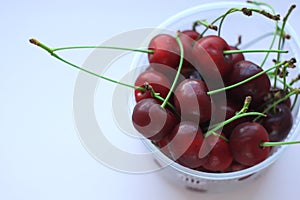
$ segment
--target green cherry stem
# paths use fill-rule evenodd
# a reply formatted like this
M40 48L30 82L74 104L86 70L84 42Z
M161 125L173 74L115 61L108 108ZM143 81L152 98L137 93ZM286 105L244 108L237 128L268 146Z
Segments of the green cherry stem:
M250 116L261 116L265 117L266 115L262 113L258 112L247 112L248 109L251 101L251 97L246 97L246 98L244 102L243 108L232 117L228 119L223 122L221 122L212 127L208 132L204 134L204 137L208 137L209 135L213 134L218 130L222 128L224 126L232 122L233 121L243 117Z
M161 105L162 108L164 108L169 100L176 86L178 79L180 75L181 70L183 62L184 54L184 49L182 43L180 39L180 31L177 32L176 40L179 46L180 50L180 60L177 72L170 89L165 99Z
M264 142L260 143L260 146L264 147L271 146L278 146L287 145L296 144L300 144L300 141L291 141L287 142L289 141L285 142L283 141L281 142Z
M251 1L247 1L247 3L249 3L259 6L265 6L269 8L271 10L273 15L277 14L276 13L275 9L269 4L264 2ZM273 37L272 40L270 44L269 49L272 49L274 45L279 28L278 25L278 21L276 21L275 30L273 34L272 33ZM261 64L260 65L261 69L263 67L267 60L270 54L268 51L264 58Z
M283 36L286 23L289 16L293 10L296 6L297 5L292 5L289 9L286 15L283 19L283 21L282 26L280 30L281 30L279 39L278 44L278 50L282 49L281 48L281 44L284 38ZM279 72L279 68L280 67L276 68L275 72L274 83L274 88L276 88L277 84L277 75ZM278 53L277 56L277 62L279 62L281 55L281 53Z
M272 109L276 107L276 105L277 105L282 102L289 98L289 97L293 95L298 94L300 93L300 89L293 89L292 91L287 94L287 95L280 99L276 101L270 106L268 108L264 109L262 113L264 114L271 110ZM260 117L261 116L257 116L253 121L254 122L256 122Z
M221 29L224 21L227 16L232 13L237 12L244 12L242 13L248 16L251 16L253 11L254 12L255 12L263 15L273 20L278 21L280 19L279 15L273 15L269 13L264 10L253 8L231 8L224 14L220 16L216 19L214 20L212 24L213 24L217 21L221 19L219 26L218 32L218 36L222 35L221 34Z
M249 50L227 50L223 51L224 56L225 55L230 54L245 53L267 53L265 52L270 53L288 53L288 51L286 50L281 50L275 49L277 50L267 49L251 49Z
M135 52L146 53L153 54L154 52L154 50L142 49L127 48L123 47L109 46L71 46L67 47L63 47L57 48L52 49L52 52L60 51L64 50L81 49L111 49L118 50L131 51Z
M145 88L140 87L136 86L135 86L121 82L114 80L104 76L98 74L94 72L88 70L70 62L57 55L57 54L53 52L53 49L52 49L35 39L29 39L30 43L34 44L39 47L40 47L50 53L52 56L65 63L68 64L68 65L80 70L97 77L114 83L125 86L131 88L143 91L145 92L146 91Z
M217 29L217 26L214 25L209 23L205 20L198 20L194 22L193 25L193 30L195 31L196 30L196 26L200 25L200 24L205 26L206 28L211 29L217 31L218 27Z
M248 78L235 84L225 87L214 90L207 92L208 95L212 95L217 93L220 92L231 89L243 84L252 80L259 76L261 76L261 75L266 73L280 66L286 64L284 65L290 64L285 61L278 63L272 67L270 67L270 68L260 72L256 74L255 75Z

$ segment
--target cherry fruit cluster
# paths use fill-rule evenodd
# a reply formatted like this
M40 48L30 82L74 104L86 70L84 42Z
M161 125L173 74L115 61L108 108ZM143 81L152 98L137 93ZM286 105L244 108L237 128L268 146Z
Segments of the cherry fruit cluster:
M284 140L289 133L293 124L291 96L297 93L297 89L291 87L286 81L287 69L294 68L296 60L282 61L276 58L274 66L266 69L252 61L245 59L245 51L239 50L237 46L228 44L225 39L218 35L202 35L194 28L189 30L179 31L176 37L165 33L159 34L152 38L147 49L152 50L148 55L149 66L138 76L135 82L135 96L136 104L133 110L132 117L133 124L137 131L150 140L167 156L185 167L206 172L230 172L244 169L264 161L270 154L272 144ZM283 86L279 87L278 81L284 82ZM217 28L209 24L208 28ZM278 49L278 55L283 52ZM275 84L271 84L275 77ZM280 40L285 36L281 35Z

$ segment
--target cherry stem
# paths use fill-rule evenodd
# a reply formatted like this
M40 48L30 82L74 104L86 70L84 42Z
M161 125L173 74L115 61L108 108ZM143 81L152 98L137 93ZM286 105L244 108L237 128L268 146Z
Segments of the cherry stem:
M300 144L300 141L291 141L287 142L281 141L283 142L261 142L260 145L261 147L276 146L288 145L295 144Z
M246 2L249 3L259 6L263 6L262 5L267 7L271 10L274 15L276 14L276 12L274 8L269 4L264 2L248 1ZM271 43L269 47L269 49L272 49L274 45L278 31L278 21L276 21L276 25L274 33L272 34L273 36ZM261 69L263 67L267 60L270 54L270 52L267 52L267 53L264 58L261 64L260 65Z
M228 139L224 136L214 131L213 130L212 135L219 137L224 140L224 141L229 142L229 139Z
M160 96L160 94L155 92L153 88L150 84L146 82L145 84L144 82L144 85L146 89L146 90L150 90L151 93L153 97L163 102L166 100L164 98ZM169 102L167 102L167 105L173 110L175 114L179 116L179 114L176 108Z
M265 52L270 53L288 53L288 51L286 50L279 50L275 49L277 50L267 49L252 49L250 50L227 50L223 51L223 54L227 55L228 54L246 53L267 53Z
M281 48L281 44L284 38L283 36L286 23L289 16L293 10L296 6L297 5L292 5L289 9L286 15L283 19L283 23L281 28L280 37L278 43L278 50L282 49ZM277 84L277 75L279 72L279 68L280 67L276 68L275 72L274 83L274 88L276 88ZM277 55L277 62L279 62L281 54L279 52Z
M182 43L180 39L180 32L178 31L177 33L176 40L179 46L180 50L180 60L177 72L170 89L165 99L161 105L162 109L163 108L165 107L173 92L176 86L178 79L180 75L181 70L183 62L184 54L184 49Z
M263 15L271 19L276 21L280 19L279 15L273 15L269 13L264 10L262 10L254 8L231 8L224 14L220 16L211 23L213 24L219 20L221 19L219 26L218 32L218 36L222 35L221 34L221 29L224 21L226 17L227 16L232 13L237 12L239 11L244 13L245 15L250 16L252 15L252 12L255 12ZM207 31L206 29L205 32Z
M223 122L221 122L213 126L213 128L208 131L208 132L204 134L204 137L207 137L223 127L228 124L235 120L236 120L243 117L256 115L265 117L266 115L262 113L258 112L247 112L248 109L251 101L251 97L249 96L245 99L244 103L243 108L232 117L228 119Z
M265 109L264 110L262 113L264 114L271 110L271 109L275 108L275 106L289 98L289 97L293 95L298 94L300 93L300 90L298 89L293 89L292 91L287 94L287 95L280 99L274 102L272 105ZM259 116L257 117L252 121L255 122L261 117Z
M52 51L54 50L52 49L35 39L29 39L30 43L35 44L35 45L40 47L48 52L53 56L59 60L75 68L80 70L97 77L111 82L125 86L131 88L145 92L146 90L145 88L141 87L135 86L121 82L114 80L104 76L98 74L94 72L88 70L70 62L62 58Z
M278 63L272 67L271 67L268 69L260 72L244 80L229 86L221 88L207 92L208 95L212 95L217 93L220 92L231 89L238 86L250 81L261 75L266 73L284 64L289 64L289 62L284 61L279 63Z
M200 24L205 26L206 28L211 29L217 31L218 30L217 26L214 25L209 23L205 20L198 20L194 22L193 25L193 29L195 32L196 26L198 26Z
M113 49L118 50L131 51L143 53L153 54L154 52L154 50L142 49L127 48L123 47L107 46L71 46L67 47L63 47L57 48L52 49L52 52L65 50L80 49Z

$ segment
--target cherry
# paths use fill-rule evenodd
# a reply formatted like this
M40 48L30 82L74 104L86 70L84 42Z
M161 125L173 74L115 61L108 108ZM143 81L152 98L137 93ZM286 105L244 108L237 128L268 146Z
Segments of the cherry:
M145 137L155 142L159 141L172 131L176 125L178 121L176 117L172 112L167 109L161 107L157 102L157 101L151 98L147 98L140 101L135 105L132 115L132 119L134 127Z
M180 112L183 119L186 120L193 121L197 123L203 123L209 120L211 116L211 102L210 98L207 94L207 88L205 84L202 80L196 79L186 79L179 84L174 92L174 102L176 109Z
M212 124L214 124L231 118L236 115L237 112L240 111L241 108L242 107L230 101L227 101L226 104L223 102L214 104L215 106L215 112L214 116L213 114L214 118L210 120L212 120ZM230 138L231 133L234 128L239 124L243 122L250 121L251 121L252 117L248 116L249 117L245 117L239 118L223 126L222 132L224 133L227 138ZM224 114L225 112L225 119L222 119L222 118Z
M263 118L261 123L268 132L269 136L269 140L272 142L277 142L282 140L285 139L289 132L293 124L293 120L291 112L289 108L286 104L282 103L283 104L277 104L275 108L275 112L272 108L266 113L268 117Z
M204 139L203 145L205 149L206 148L210 149L207 160L203 165L204 168L211 171L221 171L226 169L231 165L233 158L228 142L226 141L222 138L216 135L210 135ZM224 133L220 135L224 136Z
M243 54L244 53L235 53L237 54L232 54L232 63L234 64L240 61L245 60L245 58ZM232 50L240 50L235 46L229 46L229 49Z
M203 142L203 135L202 131L198 125L196 123L188 121L181 121L174 129L171 134L170 137L168 146L169 154L172 155L173 160L174 160L183 165L190 168L195 168L199 167L205 163L207 158L206 157L202 158L198 156Z
M242 170L248 168L248 167L239 163L234 160L233 160L231 164L228 168L221 172L234 172Z
M201 75L195 68L191 67L192 68L185 68L181 69L181 74L187 79L198 79L203 80L202 76Z
M166 34L159 34L153 38L152 39L149 44L148 49L154 51L153 53L149 53L148 55L148 59L150 63L156 63L166 65L175 69L178 65L180 60L180 49L178 44L176 40L173 36Z
M258 123L254 122L244 122L235 127L232 132L229 142L232 154L235 160L243 165L248 166L252 166L257 164L265 160L268 156L270 151L270 147L261 147L261 143L269 141L268 133L264 127Z
M155 92L160 94L161 97L165 98L167 95L171 86L171 85L168 79L162 73L155 71L146 70L139 75L135 82L135 86L137 86L145 88L145 85L143 84L147 83L152 87ZM135 92L135 96L136 102L138 102L146 98L151 98L152 96L152 92L149 90L143 91L136 89Z
M192 39L193 40L197 40L200 35L197 31L193 30L185 30L181 32L181 33L186 35Z
M193 45L195 41L195 40L199 35L199 33L195 31L191 30L186 30L182 32L181 31L179 36L183 46L184 50L184 59L182 67L182 69L186 69L195 68L193 67L194 63L194 58L192 53Z
M200 38L195 44L192 51L195 61L197 70L201 73L201 75L211 79L218 79L219 75L223 78L229 74L232 68L232 55L224 55L222 51L231 50L229 46L223 38L214 35L211 35Z
M227 91L229 97L237 102L242 102L243 100L247 96L251 96L252 98L252 104L256 105L261 102L268 93L270 89L270 81L267 75L263 74L243 84L231 89ZM228 80L227 85L231 85L237 83L246 79L262 71L262 69L258 66L252 62L248 61L244 60L246 61L241 61L235 64L227 80Z
M289 92L282 90L284 89L271 87L269 93L265 97L263 101L264 104L270 104L285 97L288 93ZM291 108L291 102L290 98L288 98L282 102L281 101L281 105L282 103L286 105L287 105L288 108Z

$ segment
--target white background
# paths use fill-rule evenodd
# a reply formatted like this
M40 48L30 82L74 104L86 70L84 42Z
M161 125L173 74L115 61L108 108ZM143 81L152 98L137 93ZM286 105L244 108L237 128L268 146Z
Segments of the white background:
M11 200L40 200L53 199L57 200L68 199L76 200L87 199L91 200L102 199L179 199L229 199L233 200L238 199L294 199L299 196L300 170L300 145L290 146L281 157L261 179L239 190L221 194L203 194L191 191L178 187L163 179L159 172L140 175L121 173L104 166L95 160L83 147L77 135L73 117L73 98L74 86L78 72L69 68L52 58L44 52L28 43L28 38L35 37L44 42L53 46L60 46L90 44L99 44L116 34L137 28L154 27L173 15L183 10L210 1L184 1L180 0L166 1L155 0L147 1L134 0L120 1L115 0L103 1L90 0L80 1L76 0L68 1L53 0L49 1L1 1L0 12L0 48L0 135L0 199ZM278 13L285 13L290 5L297 0L274 1L268 0L276 9ZM70 54L73 61L82 64L90 51L74 52ZM299 33L300 3L292 16L290 22Z

